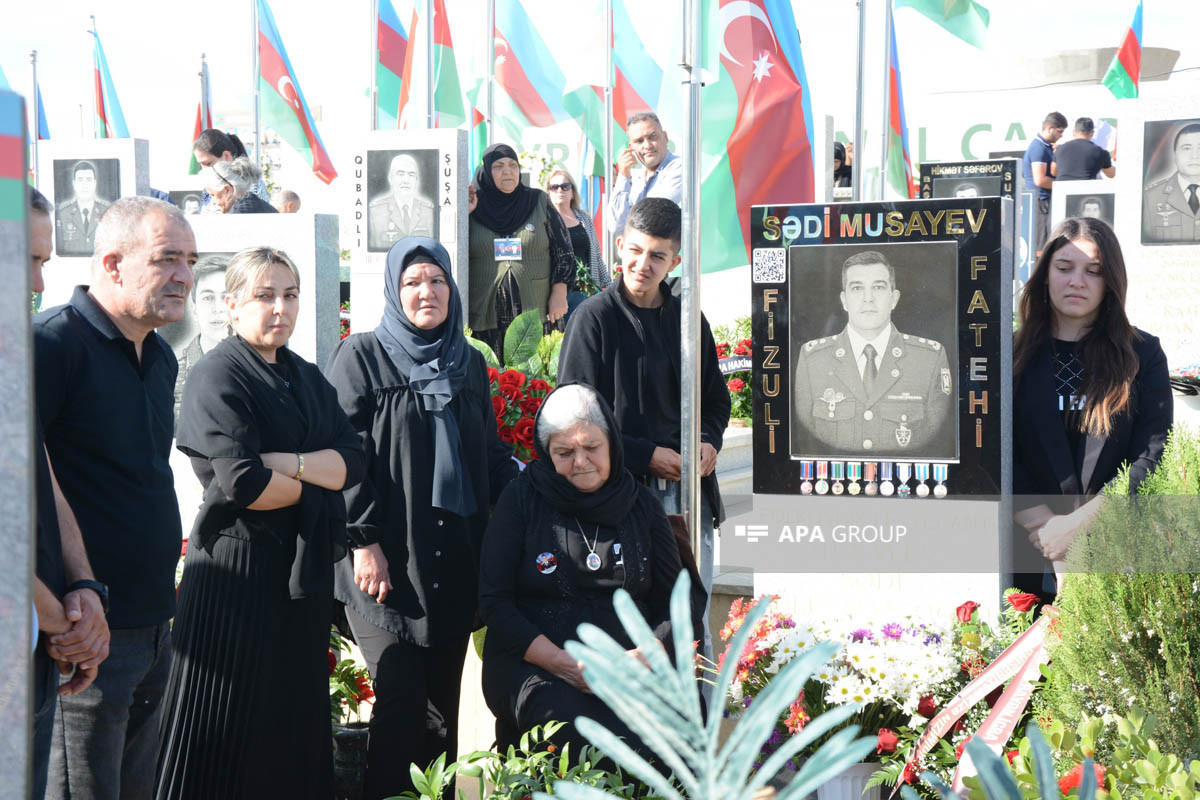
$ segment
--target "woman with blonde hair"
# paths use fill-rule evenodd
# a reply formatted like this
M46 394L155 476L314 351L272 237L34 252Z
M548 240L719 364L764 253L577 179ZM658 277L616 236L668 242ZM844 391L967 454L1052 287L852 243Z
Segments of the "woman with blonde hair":
M164 707L157 798L239 798L281 797L329 799L333 793L327 653L333 606L333 563L346 553L346 510L342 490L361 481L365 461L359 439L340 407L336 393L317 368L287 348L299 310L300 277L292 260L279 250L259 246L234 254L226 274L226 300L233 334L203 356L192 369L183 394L177 442L204 487L204 499L192 532L172 635L173 660Z
M548 174L545 183L545 189L568 230L575 258L579 262L587 265L591 282L599 289L606 289L611 281L591 219L581 209L578 189L574 178L565 168L557 167Z

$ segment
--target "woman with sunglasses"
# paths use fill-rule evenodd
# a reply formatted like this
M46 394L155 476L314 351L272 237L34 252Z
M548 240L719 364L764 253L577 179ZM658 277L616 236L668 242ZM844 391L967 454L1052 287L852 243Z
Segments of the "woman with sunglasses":
M580 208L579 195L574 179L567 170L558 166L546 177L545 188L553 204L567 227L576 261L587 265L591 282L600 290L607 288L611 281L591 219Z

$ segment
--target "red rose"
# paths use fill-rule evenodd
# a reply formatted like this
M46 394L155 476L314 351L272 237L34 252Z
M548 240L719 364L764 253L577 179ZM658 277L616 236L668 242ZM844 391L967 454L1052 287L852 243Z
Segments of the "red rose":
M1011 593L1006 598L1010 605L1018 612L1026 612L1032 609L1039 603L1039 599L1037 595L1030 593Z
M1011 766L1016 758L1019 756L1019 750L1011 750L1006 752L1006 757L1009 764Z
M521 401L519 406L522 413L531 416L535 415L544 401L544 398L540 397L527 396L524 400Z
M499 438L504 442L510 444L515 444L514 430L512 426L504 425L499 426Z
M730 392L735 393L740 393L745 387L745 382L738 378L733 378L728 381L727 386Z
M533 449L533 441L534 421L529 417L522 417L513 428L513 435L517 443L531 450Z
M956 759L961 760L962 758L963 752L967 743L971 737L968 737L958 744L955 749Z
M510 405L517 406L525 396L520 387L512 383L506 384L500 384L500 393L506 397Z
M358 674L355 679L357 691L357 698L359 702L370 700L374 698L374 693L367 676L362 674Z
M911 784L918 780L918 776L919 776L917 764L914 762L909 762L906 765L901 777L901 780L906 784Z
M185 557L188 549L189 538L184 538L182 541L180 557Z
M1058 782L1060 791L1063 795L1067 795L1071 789L1079 787L1083 778L1083 765L1079 764L1074 767L1062 778ZM1094 774L1097 782L1097 788L1103 789L1106 771L1106 767L1097 763L1093 763Z
M956 612L957 620L962 623L967 623L971 622L972 616L975 610L979 608L979 604L973 601L967 601L957 607Z
M742 356L749 356L751 351L742 344L737 345L733 351L735 355Z
M719 358L723 358L727 357L729 349L729 345L723 342L716 345L717 354Z
M499 375L499 371L497 368L488 366L487 368L489 383L497 383Z
M329 673L331 676L335 672L337 664L337 658L331 648L328 653L328 659Z
M507 409L507 404L505 398L499 395L493 395L491 399L495 416L498 420L503 417Z
M877 746L876 751L878 755L895 752L898 746L899 740L898 734L894 730L887 728L882 728L878 730L877 741Z
M498 375L498 383L502 386L509 385L513 385L519 388L524 386L526 382L526 375L518 370L508 369Z
M541 379L534 379L530 381L528 389L529 393L538 392L544 394L548 394L552 389L551 385L546 381Z
M938 707L932 695L926 695L920 699L917 708L918 714L927 718L931 718L937 713Z

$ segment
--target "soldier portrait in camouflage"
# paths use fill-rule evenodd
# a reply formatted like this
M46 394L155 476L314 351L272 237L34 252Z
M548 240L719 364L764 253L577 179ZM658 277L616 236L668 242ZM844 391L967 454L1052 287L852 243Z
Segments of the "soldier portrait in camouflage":
M367 236L369 252L386 252L397 240L410 236L438 237L437 210L430 191L435 184L437 150L415 151L374 151L369 154L368 169L368 189L379 191L371 197L368 205Z
M1145 127L1144 176L1146 182L1143 195L1142 244L1200 243L1200 119L1165 122L1147 122Z
M797 342L799 355L795 358L792 456L859 455L865 458L889 456L957 460L957 412L956 353L948 353L942 341L919 332L898 330L891 317L903 297L895 268L883 251L896 247L923 248L912 252L927 254L944 243L883 245L855 252L841 263L840 304L846 315L844 325L838 333ZM919 302L930 282L944 280L934 264L913 265L914 274L919 266L923 286L909 285L912 302ZM923 305L919 319L934 318L945 310L934 305ZM945 339L955 345L952 333ZM948 332L944 324L937 331Z
M62 256L84 257L92 255L96 230L100 216L119 195L118 179L119 163L118 159L97 159L93 160L54 160L54 171L56 206L55 218L56 252Z

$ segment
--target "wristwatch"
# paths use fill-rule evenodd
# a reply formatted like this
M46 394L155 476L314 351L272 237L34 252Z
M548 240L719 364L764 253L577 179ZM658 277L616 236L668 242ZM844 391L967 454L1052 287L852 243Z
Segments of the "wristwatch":
M89 579L82 579L76 581L67 587L67 593L82 589L89 589L95 592L99 597L101 601L103 611L106 616L109 612L109 592L108 588L105 584L95 580Z

